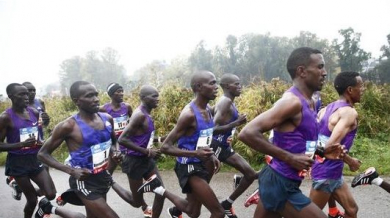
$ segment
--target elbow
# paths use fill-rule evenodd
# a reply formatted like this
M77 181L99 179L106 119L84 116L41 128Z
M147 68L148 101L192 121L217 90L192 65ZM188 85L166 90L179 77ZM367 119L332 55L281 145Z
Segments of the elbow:
M168 150L168 146L165 144L163 144L160 148L161 153L162 153L166 154Z
M246 140L248 136L248 132L244 129L237 135L239 136L237 136L239 140L245 143L247 140Z
M40 150L37 154L37 159L42 162L43 162L44 158L44 155L42 151Z

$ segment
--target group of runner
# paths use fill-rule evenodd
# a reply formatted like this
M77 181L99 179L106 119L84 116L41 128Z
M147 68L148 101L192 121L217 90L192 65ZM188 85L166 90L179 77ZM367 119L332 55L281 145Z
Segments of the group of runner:
M218 84L215 75L208 71L198 71L192 76L190 84L195 97L182 111L175 126L167 136L156 136L151 111L159 105L159 94L156 88L148 85L142 87L139 94L140 104L134 111L129 104L123 102L123 87L117 83L108 84L107 92L112 101L100 106L97 88L87 81L76 81L70 88L70 97L78 108L78 113L57 124L48 139L44 141L42 127L51 122L42 101L35 99L35 87L29 82L21 84L13 83L7 86L7 94L13 105L0 115L0 150L8 152L6 167L7 182L14 188L13 197L18 200L22 191L26 198L25 217L32 217L37 203L38 207L34 217L43 217L48 214L55 214L65 217L85 217L85 215L52 205L50 201L58 196L54 183L44 164L69 174L70 189L64 192L57 200L85 206L87 217L118 217L117 213L106 203L106 195L111 186L120 197L134 207L141 208L146 217L160 217L165 197L175 205L167 210L171 218L181 218L185 212L189 217L199 217L202 204L210 211L212 217L237 217L232 204L258 177L259 187L258 193L251 196L257 198L258 202L254 217L327 217L321 210L329 202L329 217L357 217L358 207L342 176L344 161L352 171L358 171L361 161L347 155L357 131L357 113L353 105L359 102L364 89L362 78L355 72L342 72L335 77L334 86L340 98L317 112L318 107L312 97L313 93L320 92L326 78L325 62L320 51L304 46L293 51L287 60L287 69L293 81L293 85L272 107L245 125L237 138L255 150L272 157L268 165L258 173L232 147L232 138L237 127L247 122L247 116L239 113L234 103L235 98L241 94L241 81L235 74L224 74L219 81L223 94L212 109L208 103L217 97ZM209 184L212 176L220 170L220 161L230 165L243 174L230 196L220 202ZM165 189L155 161L162 153L177 157L175 169L185 199ZM389 184L379 177L373 167L355 178L351 185L376 184L389 191ZM119 185L111 178L118 163L127 175L130 187L130 192ZM309 198L303 195L299 187L305 175L310 169L313 183ZM52 154L64 141L70 154L65 164L57 161ZM152 208L146 204L142 194L153 191L155 197ZM344 208L345 214L341 213L335 205L334 199ZM274 134L271 142L265 136L270 130ZM38 185L37 190L30 181ZM154 143L162 144L159 148ZM38 196L42 197L38 203Z

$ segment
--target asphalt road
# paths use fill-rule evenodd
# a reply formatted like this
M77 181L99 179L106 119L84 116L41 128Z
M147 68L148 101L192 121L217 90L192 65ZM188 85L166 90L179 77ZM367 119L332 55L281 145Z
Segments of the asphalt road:
M390 217L390 194L376 186L365 186L352 189L351 190L359 206L359 210L358 217L367 218L386 218ZM25 202L24 195L20 201L14 200L11 195L11 188L5 184L4 167L0 167L0 174L4 176L0 181L4 181L0 188L0 200L2 207L0 211L0 218L11 217L23 217L23 209ZM117 212L120 217L142 218L143 214L140 208L134 208L121 199L113 190L110 190L107 197L109 205ZM227 173L223 172L216 175L211 182L211 185L217 195L218 199L222 200L228 196L232 190L232 180L234 173ZM245 199L257 188L257 182L254 182L243 195L238 198L234 204L235 210L239 218L246 218L253 217L255 206L253 205L247 208L243 206ZM175 173L172 171L162 171L161 174L164 182L167 189L179 195L185 197L181 193ZM59 171L51 169L50 172L56 185L57 191L61 192L69 188L68 181L68 175ZM126 175L117 170L114 174L115 181L124 187L129 189ZM84 213L86 212L83 207L66 204L64 208ZM173 206L171 202L166 199L161 217L163 218L167 217L166 208ZM307 194L310 187L310 180L305 180L301 186L304 193ZM153 198L153 194L147 193L145 197L147 203L152 204ZM201 218L209 217L210 215L206 208L202 207ZM349 184L352 178L347 177L345 179ZM385 180L390 181L390 178L385 178ZM50 217L59 217L53 215Z

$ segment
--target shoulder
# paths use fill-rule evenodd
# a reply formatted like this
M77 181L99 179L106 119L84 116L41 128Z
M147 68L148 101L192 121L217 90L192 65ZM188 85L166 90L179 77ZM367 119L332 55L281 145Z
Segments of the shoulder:
M56 125L55 130L59 131L63 133L68 133L72 132L77 125L77 123L73 117L69 117L63 121L60 122Z
M8 110L5 111L0 114L0 123L10 122L11 120L10 114L6 111Z

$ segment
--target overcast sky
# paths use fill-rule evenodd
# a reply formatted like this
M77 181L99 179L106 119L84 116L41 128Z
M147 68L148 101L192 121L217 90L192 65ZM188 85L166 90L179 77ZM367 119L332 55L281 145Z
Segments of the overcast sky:
M386 35L390 34L390 1L386 0L359 1L353 0L330 0L324 1L302 0L266 0L262 1L236 0L198 0L194 1L178 0L103 1L92 0L0 0L0 94L5 94L6 85L13 82L31 81L38 89L46 84L58 80L59 65L66 59L76 56L84 56L87 51L93 50L100 51L107 47L111 47L119 52L120 62L130 73L155 59L168 61L180 55L188 55L200 40L204 40L209 48L224 44L226 37L230 34L237 36L248 33L264 34L270 32L272 36L280 36L293 37L298 35L300 31L309 31L329 40L339 37L338 30L351 27L357 32L362 33L361 47L377 58L380 54L380 46L387 44Z

